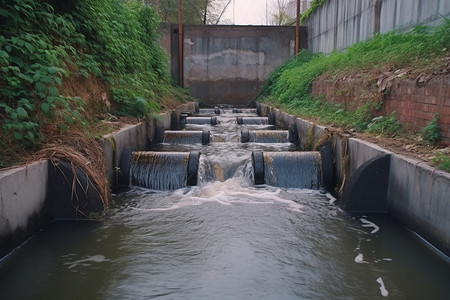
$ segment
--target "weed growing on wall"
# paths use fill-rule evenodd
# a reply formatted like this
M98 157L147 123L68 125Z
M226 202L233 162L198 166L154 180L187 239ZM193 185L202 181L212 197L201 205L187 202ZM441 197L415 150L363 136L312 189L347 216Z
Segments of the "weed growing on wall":
M300 21L301 23L313 13L321 6L324 4L325 4L326 0L312 0L310 7L303 13L302 13L300 17Z
M450 157L441 152L438 152L435 157L431 159L432 164L440 169L441 169L447 172L450 172Z
M438 119L437 115L434 115L433 119L421 130L421 133L424 140L433 144L437 144L439 142L441 129L439 124L438 123Z

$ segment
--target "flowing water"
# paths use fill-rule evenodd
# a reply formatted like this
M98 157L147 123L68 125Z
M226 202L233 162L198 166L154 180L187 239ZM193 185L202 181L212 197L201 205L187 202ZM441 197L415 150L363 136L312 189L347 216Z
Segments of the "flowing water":
M268 129L269 125L237 125L233 115L222 112L217 118L220 124L216 126L197 124L188 125L187 130L211 129L211 143L191 145L161 144L151 150L166 152L200 151L199 185L161 191L135 187L114 197L114 205L102 222L54 223L0 262L0 299L313 299L450 299L450 263L448 259L434 252L420 239L385 215L348 215L335 206L331 195L314 190L253 184L251 151L288 152L296 150L296 146L288 143L240 143L240 129Z

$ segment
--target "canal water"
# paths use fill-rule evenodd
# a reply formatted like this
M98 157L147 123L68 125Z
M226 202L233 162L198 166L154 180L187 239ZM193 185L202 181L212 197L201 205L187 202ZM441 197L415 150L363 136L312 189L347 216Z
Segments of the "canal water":
M232 111L222 111L216 126L196 124L187 125L187 130L206 129L211 130L211 143L207 145L159 144L152 151L201 151L198 186L188 186L173 190L154 190L135 186L113 197L114 203L102 222L56 222L35 236L0 262L0 299L387 299L450 299L450 259L431 250L425 242L385 215L349 215L339 209L330 195L316 190L259 185L254 185L251 160L251 151L289 152L297 150L295 145L288 143L240 143L240 129L271 129L270 125L237 125Z

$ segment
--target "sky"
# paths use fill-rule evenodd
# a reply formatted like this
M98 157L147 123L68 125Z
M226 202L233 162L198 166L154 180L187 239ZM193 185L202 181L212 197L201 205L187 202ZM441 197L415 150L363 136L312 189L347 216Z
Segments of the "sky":
M228 7L222 18L223 22L226 18L229 22L229 24L244 25L266 25L266 4L268 5L270 10L270 4L273 0L232 0L231 4Z

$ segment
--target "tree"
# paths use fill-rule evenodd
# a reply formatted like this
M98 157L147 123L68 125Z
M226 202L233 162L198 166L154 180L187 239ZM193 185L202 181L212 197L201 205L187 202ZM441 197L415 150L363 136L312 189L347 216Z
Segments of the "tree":
M273 6L270 23L273 25L279 25L277 26L286 25L291 25L295 24L296 12L296 0L273 0L272 4L272 8Z
M233 0L183 0L183 22L187 24L217 24L220 22L224 12L231 2ZM158 12L163 22L170 23L178 23L178 4L179 0L143 0L144 4L153 6Z

